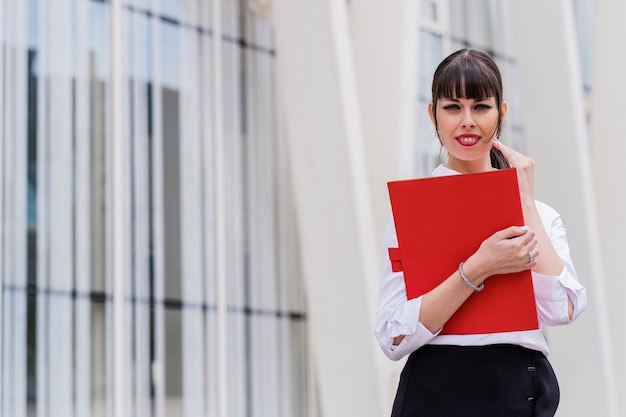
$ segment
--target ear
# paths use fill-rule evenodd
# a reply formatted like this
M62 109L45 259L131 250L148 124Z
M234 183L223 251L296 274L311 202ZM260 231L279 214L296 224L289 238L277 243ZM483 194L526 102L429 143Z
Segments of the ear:
M501 109L500 114L501 122L503 122L505 118L508 108L508 103L505 101L503 101L501 105Z
M432 102L429 102L428 107L428 113L432 123L433 123L434 126L436 126L436 124L434 112L434 106Z

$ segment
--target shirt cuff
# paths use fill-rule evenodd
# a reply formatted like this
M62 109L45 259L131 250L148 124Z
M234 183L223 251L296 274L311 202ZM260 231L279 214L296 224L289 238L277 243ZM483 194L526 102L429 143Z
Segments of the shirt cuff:
M407 345L420 347L435 337L440 333L442 329L440 329L435 333L433 333L420 322L418 322L415 333L407 334L399 345L390 345L390 351L394 351L402 347Z
M408 300L401 310L398 313L397 317L393 317L390 321L390 336L394 338L401 335L409 335L414 334L417 330L422 297L415 298L417 299Z
M441 329L434 334L419 321L422 296L407 302L403 309L399 317L394 320L390 321L390 341L388 346L386 346L386 355L393 360L397 360L416 350L434 338L440 333ZM393 345L393 338L401 335L405 336L399 345Z
M578 296L579 292L584 290L580 283L571 276L564 266L562 273L558 276L553 276L532 272L534 289L537 302L538 313L546 325L570 324L585 307L578 302ZM574 306L574 315L570 320L569 313L568 295L572 301Z

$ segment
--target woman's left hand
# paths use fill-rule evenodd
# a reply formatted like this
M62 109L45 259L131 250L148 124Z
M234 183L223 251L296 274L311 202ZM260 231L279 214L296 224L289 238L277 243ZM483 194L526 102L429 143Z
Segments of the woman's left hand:
M534 200L534 161L530 158L522 154L503 144L497 140L493 140L493 147L501 151L503 155L509 162L511 166L517 169L517 173L524 216L525 224L531 228L535 233L537 251L541 254L532 270L545 275L557 276L561 274L564 267L563 262L553 245L551 240L543 225ZM568 313L571 320L574 313L573 301L568 297Z
M520 195L523 200L529 201L534 203L534 161L530 158L505 145L497 139L493 139L493 147L500 150L512 167L517 169L518 180L520 191Z

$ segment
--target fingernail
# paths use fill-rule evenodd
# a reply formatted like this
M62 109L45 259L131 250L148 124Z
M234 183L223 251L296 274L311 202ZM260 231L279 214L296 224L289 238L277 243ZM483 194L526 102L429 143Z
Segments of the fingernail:
M527 231L529 228L530 227L526 225L524 226L520 226L520 230L525 231Z

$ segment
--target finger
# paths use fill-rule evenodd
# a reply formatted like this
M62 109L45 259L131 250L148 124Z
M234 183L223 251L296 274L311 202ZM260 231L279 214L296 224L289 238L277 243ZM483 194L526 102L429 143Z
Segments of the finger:
M513 165L513 160L517 161L519 158L519 153L512 148L509 147L505 145L497 139L494 139L493 144L493 145L496 149L500 150L506 159Z
M534 266L537 262L537 260L536 260L539 255L539 253L538 249L534 249L528 252L528 263L533 265Z
M528 226L511 226L499 231L493 235L499 240L516 238L525 234L528 232L529 228Z
M494 139L492 142L492 146L504 153L507 152L509 152L511 148L510 148L505 145L498 139Z
M513 238L511 240L517 243L520 248L524 248L527 251L533 250L537 243L534 231L531 229L524 234Z
M512 148L505 145L495 138L492 145L497 149L501 151L504 156L509 162L513 167L520 167L528 165L529 159L527 156L519 152Z
M512 148L508 146L507 146L498 139L494 139L492 143L494 147L505 153L505 152L512 153L516 151Z

